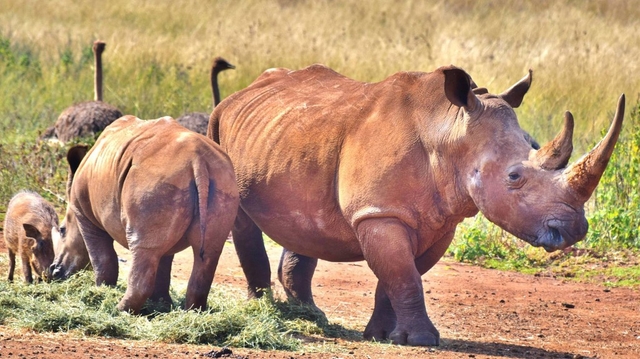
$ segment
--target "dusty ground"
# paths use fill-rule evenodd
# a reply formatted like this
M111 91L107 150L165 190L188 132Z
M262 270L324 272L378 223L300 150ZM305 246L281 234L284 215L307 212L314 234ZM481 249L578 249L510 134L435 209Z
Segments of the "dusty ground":
M550 277L526 275L489 270L444 260L424 277L425 299L430 316L440 331L443 343L437 348L416 348L330 338L305 345L305 352L258 351L231 347L233 358L365 358L430 357L437 358L640 358L640 291L627 289L606 289L602 285L578 284ZM207 353L212 357L219 347L170 344L97 338L82 338L72 334L36 334L0 326L0 358L202 358ZM365 263L336 263L320 262L315 276L314 289L316 302L331 322L362 331L371 313L375 279ZM232 246L227 245L216 274L215 282L244 287L244 279ZM185 280L191 271L189 253L184 252L177 256L173 275L176 282ZM271 247L270 254L274 274L279 256L279 248ZM276 287L276 294L282 292Z

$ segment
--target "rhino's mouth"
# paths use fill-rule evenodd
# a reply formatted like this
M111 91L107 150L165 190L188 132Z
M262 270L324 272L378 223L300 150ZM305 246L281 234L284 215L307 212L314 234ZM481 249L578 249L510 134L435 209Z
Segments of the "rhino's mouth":
M547 252L551 252L564 249L574 244L580 240L582 236L574 236L565 229L566 226L560 220L552 220L546 223L546 230L531 244L537 247L543 247Z
M68 274L65 270L62 264L52 264L49 268L48 272L48 276L47 276L49 280L64 280L68 278Z
M531 244L537 247L542 247L548 252L552 252L556 250L566 248L566 242L558 229L550 227L544 234L538 237L536 241Z

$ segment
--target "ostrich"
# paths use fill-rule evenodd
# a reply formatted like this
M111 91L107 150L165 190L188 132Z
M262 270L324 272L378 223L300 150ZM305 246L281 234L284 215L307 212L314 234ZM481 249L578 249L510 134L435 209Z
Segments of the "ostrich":
M205 135L207 131L210 113L192 112L183 115L176 119L178 123L190 130ZM221 57L216 57L213 62L213 65L211 71L211 86L213 94L213 108L221 101L217 78L218 74L222 71L229 69L235 69L235 66L231 64Z
M105 42L98 40L93 43L93 50L95 59L94 90L94 101L87 101L69 107L61 113L53 127L48 128L40 138L51 139L56 138L62 142L67 142L75 138L91 136L101 131L116 119L122 116L122 112L113 106L102 101L102 84L103 80L102 67L102 54L106 46Z

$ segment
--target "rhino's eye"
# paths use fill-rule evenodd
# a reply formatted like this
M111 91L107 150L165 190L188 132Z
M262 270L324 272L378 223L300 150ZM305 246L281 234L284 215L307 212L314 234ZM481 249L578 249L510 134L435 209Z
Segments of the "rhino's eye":
M511 167L507 169L506 174L504 181L507 187L511 189L519 189L525 184L526 180L525 176L523 176L524 170L522 165L518 164Z

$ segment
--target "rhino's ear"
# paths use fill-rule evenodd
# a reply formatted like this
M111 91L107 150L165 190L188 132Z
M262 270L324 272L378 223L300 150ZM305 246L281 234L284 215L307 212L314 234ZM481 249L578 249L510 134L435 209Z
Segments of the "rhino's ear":
M74 174L79 166L82 160L88 151L88 146L84 145L77 145L70 148L67 154L67 160L69 164L70 168L71 174Z
M462 107L469 112L472 112L478 105L478 99L472 90L474 84L469 75L464 70L454 67L450 67L443 70L445 78L445 95L451 103L459 107Z
M523 78L518 82L505 91L501 94L499 96L507 102L511 107L516 108L520 106L526 93L527 93L531 85L532 79L532 71L530 68L528 75Z
M479 88L473 88L473 93L477 95L487 94L488 93L488 89L483 87L482 88L478 87Z

